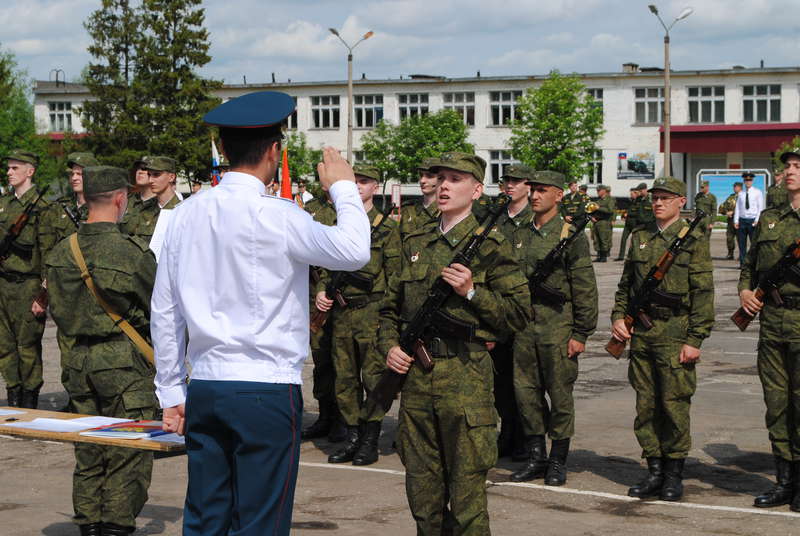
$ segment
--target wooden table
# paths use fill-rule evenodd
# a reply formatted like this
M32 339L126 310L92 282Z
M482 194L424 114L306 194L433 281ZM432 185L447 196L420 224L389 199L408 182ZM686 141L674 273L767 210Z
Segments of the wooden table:
M78 432L55 432L35 430L14 427L0 426L0 435L6 435L26 438L74 443L89 443L113 446L117 446L162 452L175 453L185 452L185 445L181 443L156 441L148 439L130 439L108 438L81 436ZM88 415L10 407L0 407L0 409L25 411L25 413L0 417L0 425L9 422L22 422L31 421L37 418L66 419L72 419L82 417L88 417Z

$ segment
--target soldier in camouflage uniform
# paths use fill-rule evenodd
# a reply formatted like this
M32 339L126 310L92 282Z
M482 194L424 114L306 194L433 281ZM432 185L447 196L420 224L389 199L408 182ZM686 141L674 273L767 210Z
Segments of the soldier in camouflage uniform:
M663 178L655 181L651 190L655 222L635 229L619 284L612 313L612 336L618 340L631 340L628 377L636 393L636 414L634 430L650 472L642 482L629 489L628 495L641 498L660 494L661 500L678 501L683 495L682 477L684 462L691 446L690 421L691 398L696 390L695 363L699 360L702 341L709 336L714 320L714 295L712 265L703 230L696 229L676 257L672 266L658 287L661 297L648 306L646 311L654 326L648 330L637 321L631 334L626 328L624 320L629 302L649 272L679 232L689 225L680 218L680 209L686 204L686 185L678 179Z
M594 213L592 219L593 223L592 232L597 255L595 262L606 262L612 246L613 226L616 205L613 197L611 197L609 187L601 184L597 186L598 195L599 197L597 201L598 208Z
M332 351L337 405L347 427L347 436L343 447L328 457L329 463L343 463L352 461L353 465L370 465L378 460L377 446L384 414L368 414L364 399L375 386L384 368L382 356L375 350L375 335L377 331L380 302L384 295L388 278L392 276L399 263L400 237L397 223L377 210L373 203L373 198L379 187L381 173L373 165L356 164L353 168L359 192L372 227L371 260L357 272L324 275L323 282L326 286L334 277L340 280L339 290L346 303L344 306L327 297L324 290L316 295L316 308L322 311L331 311L328 322L332 324Z
M788 202L788 194L785 185L783 184L785 172L781 172L774 175L774 184L767 189L765 204L767 209L780 207Z
M716 216L717 208L717 200L715 196L709 192L709 181L701 181L701 191L696 195L694 200L695 208L703 211L706 215L698 228L702 229L706 241L710 239L711 233Z
M615 261L620 261L624 260L625 249L630 232L638 225L636 218L636 203L639 193L638 188L631 187L630 190L630 201L628 208L624 217L625 221L624 227L620 243L618 255Z
M568 222L572 222L577 217L584 213L586 205L590 200L586 193L586 186L581 186L579 190L576 180L570 180L568 185L569 193L565 194L560 204L560 214L563 219Z
M439 179L437 175L430 169L438 163L437 158L425 158L416 169L420 172L419 184L423 199L403 203L401 212L400 229L400 235L401 239L417 228L438 221L439 213L436 197Z
M776 264L791 244L800 238L800 146L783 153L780 158L786 167L785 184L787 203L762 211L751 247L743 264L738 287L742 306L752 314L760 313L760 326L757 363L766 406L765 419L776 467L777 481L775 486L755 499L755 507L771 507L791 503L792 511L800 511L800 403L800 369L797 365L797 359L800 354L800 271L797 264L778 289L783 302L780 306L770 298L763 302L756 298L753 291L766 271Z
M99 304L87 287L71 251L69 241L65 239L55 247L47 259L47 276L51 299L51 313L60 331L75 342L65 358L64 384L78 413L130 419L153 419L156 414L156 400L154 392L154 369ZM127 174L123 169L99 166L84 169L84 191L89 207L89 220L77 230L78 243L96 287L115 311L121 313L142 336L149 339L150 299L156 271L155 259L147 244L136 238L121 233L118 226L127 204ZM102 446L78 442L75 446L76 463L73 480L74 522L79 525L82 535L109 536L131 534L135 528L135 519L146 502L153 461L152 453L132 448Z
M471 204L482 194L485 163L480 157L451 151L442 155L438 201L442 214L439 226L418 229L407 236L402 245L401 270L391 280L382 306L378 346L391 370L408 376L403 387L399 413L398 452L406 470L406 489L408 501L420 535L440 535L448 522L455 533L462 536L490 534L485 481L489 470L496 462L496 413L493 406L492 363L486 344L504 339L524 327L530 319L530 294L511 246L500 231L492 231L469 268L458 264L448 267L454 256L468 241L480 225L471 211ZM400 332L424 301L431 285L440 275L455 291L444 304L443 312L474 327L474 337L456 338L440 335L434 324L424 339L436 366L426 373L397 345Z
M301 431L301 439L306 440L327 437L330 442L342 442L346 436L346 430L337 407L334 385L335 376L331 352L332 322L326 322L317 332L310 334L310 344L312 360L314 364L313 375L313 395L319 405L318 420ZM322 200L316 197L305 204L304 209L309 212L315 221L331 226L336 224L336 211L326 193L326 198ZM320 292L324 292L326 282L322 279L323 271L319 268L313 268L311 272L312 280L309 286L311 297L310 311L314 313L316 306L316 295Z
M737 232L733 221L733 217L738 195L744 185L740 182L735 182L733 186L734 193L728 196L724 202L720 205L718 210L719 214L726 216L726 220L727 224L726 231L727 260L734 260L734 251L736 246Z
M12 244L5 259L0 260L0 371L6 384L8 405L35 409L38 405L38 397L42 384L42 338L45 324L46 306L46 293L42 290L43 272L42 260L52 246L51 234L47 230L47 219L48 203L42 198L31 214L19 237ZM25 150L16 150L4 157L8 167L7 178L14 192L0 198L0 241L4 238L26 207L38 197L39 191L33 183L33 178L38 166L38 156Z
M639 225L646 225L654 221L654 217L650 197L648 191L647 183L642 182L637 186L638 194L636 201L636 219Z
M586 340L595 330L598 312L598 294L588 241L583 231L565 253L553 272L544 283L552 289L563 294L564 301L546 295L536 288L531 288L534 321L515 337L513 357L514 369L514 386L524 428L528 464L511 475L511 480L519 482L544 477L546 485L563 485L566 481L566 463L571 438L574 434L575 409L572 393L578 373L578 357L585 349ZM562 238L569 236L575 229L559 215L559 202L563 195L563 174L541 170L530 177L533 218L522 237L521 260L526 277L531 278L540 263ZM545 434L551 437L552 445L549 461L546 452ZM546 392L550 403L545 398Z
M494 363L494 385L495 405L501 421L501 429L498 441L498 453L500 457L511 456L513 461L522 461L527 458L522 423L514 392L513 349L513 338L497 343L490 353ZM533 213L530 207L530 187L525 181L532 177L534 170L528 166L512 165L507 167L502 177L502 190L512 198L504 214L497 219L497 229L501 231L512 247L513 254L519 259L523 253L523 238L527 233L533 217Z
M147 156L144 161L144 167L148 174L150 187L153 197L143 200L132 216L127 222L123 221L123 228L124 232L140 238L149 244L155 229L161 209L168 210L175 208L180 201L175 190L175 185L177 169L177 162L172 158L165 156Z
M148 156L144 156L134 162L131 172L131 186L129 192L128 203L128 207L121 224L123 231L131 226L144 202L155 196L150 188L149 175L144 166Z

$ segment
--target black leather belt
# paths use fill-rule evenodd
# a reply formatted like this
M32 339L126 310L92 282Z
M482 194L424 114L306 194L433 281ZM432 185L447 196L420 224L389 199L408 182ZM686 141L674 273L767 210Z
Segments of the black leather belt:
M40 274L35 273L31 274L25 274L14 272L0 272L0 278L13 283L19 283L31 280L40 278Z
M381 292L380 294L367 295L351 297L345 296L344 298L347 303L346 309L360 309L365 307L370 304L381 300L383 296Z
M470 342L452 339L448 339L437 337L432 337L425 341L425 345L432 357L439 359L447 359L464 355L471 352L486 350L485 344L476 342Z
M800 310L800 296L781 296L783 303L783 308L795 310Z
M681 307L681 308L674 309L669 307L651 305L645 310L652 320L668 320L673 317L688 315L688 311Z

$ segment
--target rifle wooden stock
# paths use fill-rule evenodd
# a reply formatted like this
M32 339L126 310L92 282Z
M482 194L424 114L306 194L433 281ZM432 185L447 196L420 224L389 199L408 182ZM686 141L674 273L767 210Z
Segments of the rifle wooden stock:
M743 307L739 307L731 317L731 319L741 332L745 331L755 317L755 316L746 311ZM764 290L759 287L754 292L756 298L763 303L765 295Z
M327 320L328 314L329 313L317 310L311 315L310 329L311 333L316 333L323 327Z
M627 346L627 341L620 341L612 336L605 348L608 353L617 359L621 358ZM627 315L624 319L626 327L629 331L632 329L634 323L634 319Z

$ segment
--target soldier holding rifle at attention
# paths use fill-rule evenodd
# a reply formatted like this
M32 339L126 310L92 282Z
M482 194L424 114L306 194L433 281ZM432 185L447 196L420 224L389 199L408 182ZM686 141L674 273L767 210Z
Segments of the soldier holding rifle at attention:
M657 179L650 189L655 221L633 231L631 244L618 287L612 312L612 341L631 341L628 379L636 392L636 416L634 430L650 472L643 481L629 489L628 495L641 498L659 495L662 500L679 501L683 495L682 477L685 459L691 446L690 423L691 398L696 388L695 363L699 360L702 341L709 336L714 320L714 297L712 265L702 229L693 230L679 215L686 202L686 184L672 177ZM638 301L637 297L653 267L659 264L667 249L678 245L672 264L668 270L631 328L626 323L626 317L631 318L629 303ZM700 221L696 218L693 223L696 227Z
M530 294L511 247L501 232L495 229L487 233L469 267L459 263L449 263L484 230L470 210L482 193L486 162L472 154L450 152L442 154L438 169L440 182L437 200L441 215L438 226L419 228L405 238L402 247L400 272L391 279L382 307L378 346L385 356L390 373L407 376L402 392L397 441L399 455L406 469L406 493L419 535L439 535L448 526L461 535L485 535L490 533L485 484L487 473L497 460L496 429L497 416L493 404L493 370L486 344L500 340L525 327L530 318ZM426 299L433 283L441 276L444 285L453 288L436 318L421 340L433 360L433 367L425 370L414 363L416 358L400 347L401 333Z
M571 221L578 229L559 216L559 202L562 197L564 176L554 171L538 171L526 178L531 188L531 204L534 216L522 237L521 260L531 287L534 321L515 337L513 353L514 386L525 435L525 444L528 463L510 478L518 482L544 477L546 485L563 485L566 481L566 464L571 438L574 434L575 411L572 392L578 373L578 357L585 349L586 340L595 330L598 313L598 294L589 245L584 229L589 217L584 206ZM566 247L555 259L550 254L563 240ZM548 461L545 435L550 435L552 445ZM580 233L570 241L566 240L575 233ZM546 392L550 401L549 407L545 397Z
M774 457L777 479L776 485L755 499L755 507L772 507L791 503L792 511L800 511L800 368L797 361L800 354L800 249L797 245L800 240L800 147L795 147L783 153L780 157L785 166L784 185L788 197L787 202L762 212L753 239L753 245L747 253L742 269L738 287L742 307L751 315L761 312L757 363L766 406L765 418ZM763 279L777 264L785 264L780 277L769 278L774 284L766 288ZM767 293L761 297L753 291L757 286ZM787 249L794 247L793 255Z

